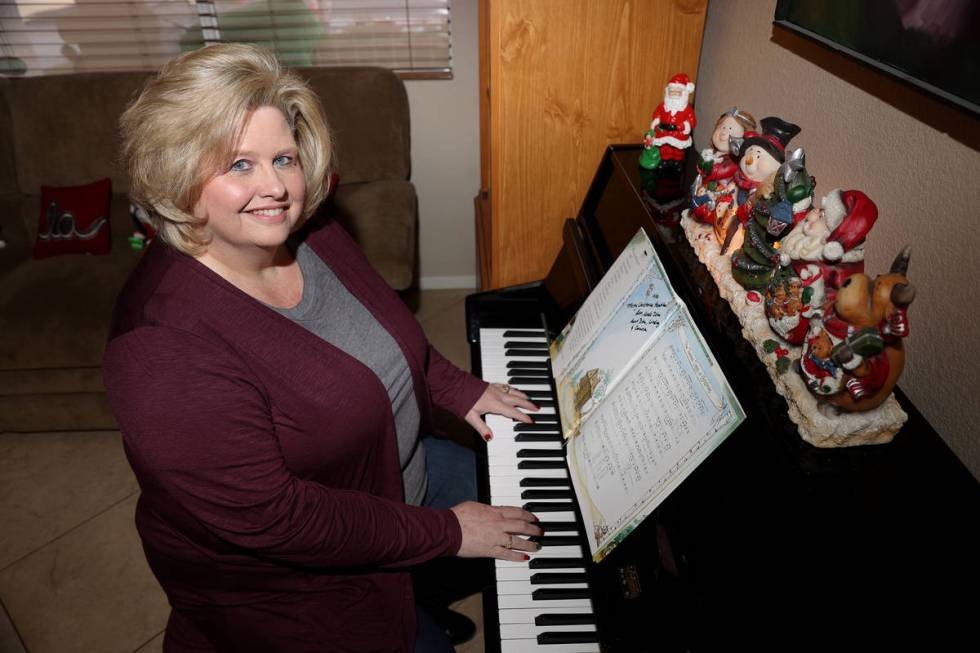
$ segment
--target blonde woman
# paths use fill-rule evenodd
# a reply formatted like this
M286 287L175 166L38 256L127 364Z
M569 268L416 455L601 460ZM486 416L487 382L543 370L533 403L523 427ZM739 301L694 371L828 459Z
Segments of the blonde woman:
M331 159L329 132L316 96L297 76L281 69L270 52L248 45L218 45L182 55L165 66L121 117L123 148L134 200L148 211L159 233L119 296L103 365L110 401L122 431L126 453L142 488L136 519L148 561L173 606L164 642L164 651L315 651L445 649L447 643L416 637L416 612L408 568L435 558L451 556L525 560L536 545L520 536L540 535L534 516L518 508L464 502L446 509L425 506L426 470L417 435L427 426L432 403L444 406L487 434L479 415L490 411L528 421L519 408L534 409L527 398L504 387L490 386L451 365L429 345L417 323L336 222L308 219L322 200Z

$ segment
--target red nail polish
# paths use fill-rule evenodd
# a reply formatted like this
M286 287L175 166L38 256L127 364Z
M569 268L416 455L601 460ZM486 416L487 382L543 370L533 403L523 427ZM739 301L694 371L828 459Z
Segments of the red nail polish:
M492 434L489 432L485 432L482 437L487 442L491 441L492 439Z
M523 554L523 559L524 561L528 561L530 558L527 554Z

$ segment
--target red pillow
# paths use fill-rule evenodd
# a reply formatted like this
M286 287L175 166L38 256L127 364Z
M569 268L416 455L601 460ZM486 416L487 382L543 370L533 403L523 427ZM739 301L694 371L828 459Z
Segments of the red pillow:
M66 254L87 253L104 255L109 253L110 245L109 211L111 198L111 180L107 178L83 186L65 187L41 186L41 206L38 233L33 252L34 259Z

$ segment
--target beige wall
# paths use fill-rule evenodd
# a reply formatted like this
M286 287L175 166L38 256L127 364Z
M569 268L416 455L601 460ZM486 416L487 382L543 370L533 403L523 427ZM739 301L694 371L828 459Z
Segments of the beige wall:
M919 290L910 312L911 329L906 370L900 385L973 473L980 478L980 353L977 309L973 302L980 272L977 197L980 186L980 121L772 25L776 0L713 0L709 6L695 99L700 122L695 144L704 147L715 117L732 104L749 111L759 118L774 114L804 128L791 145L805 147L808 169L817 179L817 197L836 187L863 190L879 207L879 220L868 239L866 269L872 273L884 272L905 243L913 245L909 277Z
M411 117L412 178L419 197L419 226L420 282L423 288L474 288L476 281L476 261L473 199L480 186L478 64L478 0L452 0L453 80L406 81Z

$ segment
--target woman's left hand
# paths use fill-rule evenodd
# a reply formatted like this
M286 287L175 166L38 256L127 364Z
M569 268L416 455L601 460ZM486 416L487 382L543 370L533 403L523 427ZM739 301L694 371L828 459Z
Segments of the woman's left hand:
M511 418L517 421L528 423L532 421L531 417L518 409L518 407L537 412L538 407L533 404L524 393L505 384L491 383L474 405L465 416L466 421L488 442L492 437L492 431L480 416L490 413L497 414Z

